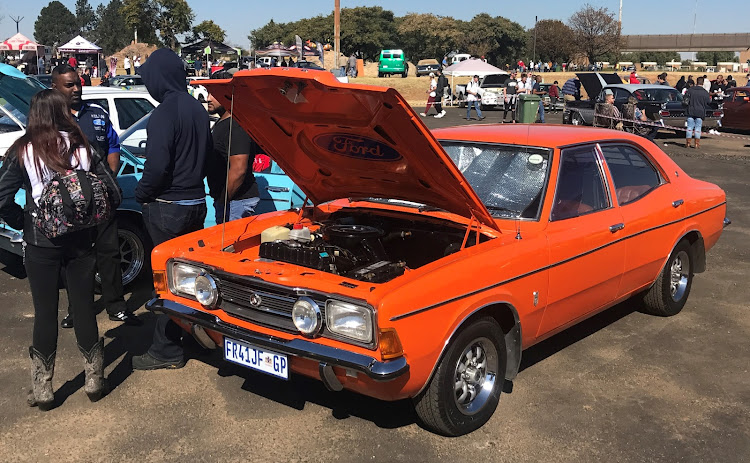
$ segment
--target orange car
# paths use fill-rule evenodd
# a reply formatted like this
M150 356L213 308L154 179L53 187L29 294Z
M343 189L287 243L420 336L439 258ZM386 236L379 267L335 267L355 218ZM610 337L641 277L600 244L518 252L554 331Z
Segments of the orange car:
M331 390L347 389L384 400L412 398L423 423L440 434L460 435L481 427L496 410L504 381L516 377L523 350L625 299L638 296L645 311L664 316L677 314L687 301L694 273L705 271L705 253L717 242L725 225L726 195L718 186L691 178L650 141L627 133L593 128L535 125L480 125L429 131L406 102L394 89L338 83L328 72L285 69L238 72L231 80L203 83L222 102L308 196L312 206L251 217L196 232L162 244L153 251L152 264L158 296L147 307L168 314L206 347L223 349L224 359L287 380L292 372L319 379Z

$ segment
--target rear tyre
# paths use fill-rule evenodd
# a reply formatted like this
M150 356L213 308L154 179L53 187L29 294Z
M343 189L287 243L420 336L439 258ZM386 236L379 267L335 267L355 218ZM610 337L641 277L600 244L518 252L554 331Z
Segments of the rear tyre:
M505 375L506 361L506 350L502 331L496 321L489 316L477 320L461 330L440 361L437 369L425 390L414 399L415 409L424 426L437 433L448 436L457 436L469 433L484 425L492 416L499 402Z
M382 72L378 72L378 78L382 78L384 76Z
M685 305L691 289L693 278L693 261L692 250L688 242L683 240L673 250L665 266L660 273L654 284L643 296L643 312L663 317L677 315Z
M580 126L585 125L582 116L577 112L571 112L570 119L571 124L573 125Z
M123 286L130 284L150 269L150 257L152 245L150 240L143 228L129 220L122 220L121 216L118 220L118 235L121 258L122 278ZM97 272L95 278L97 285L101 285L101 280Z
M408 74L408 71L404 71L401 76L403 77L401 78L406 78Z

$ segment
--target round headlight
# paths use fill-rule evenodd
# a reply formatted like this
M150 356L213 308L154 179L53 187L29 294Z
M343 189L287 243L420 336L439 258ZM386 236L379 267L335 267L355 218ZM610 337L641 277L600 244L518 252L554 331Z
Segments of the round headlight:
M202 273L195 278L195 296L198 302L207 307L212 307L218 302L218 289L215 281L209 274Z
M310 336L316 335L322 327L322 317L320 309L316 303L311 299L307 297L301 297L294 303L292 311L292 320L298 330L305 335Z

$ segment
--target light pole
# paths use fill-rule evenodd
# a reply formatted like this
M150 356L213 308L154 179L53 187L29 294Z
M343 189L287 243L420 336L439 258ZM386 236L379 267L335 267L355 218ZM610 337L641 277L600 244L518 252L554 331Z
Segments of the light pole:
M335 0L334 19L334 45L335 61L335 65L334 69L338 69L340 66L340 0Z
M532 68L535 61L535 50L536 46L537 30L538 16L535 16L535 21L534 36L533 47L532 64Z

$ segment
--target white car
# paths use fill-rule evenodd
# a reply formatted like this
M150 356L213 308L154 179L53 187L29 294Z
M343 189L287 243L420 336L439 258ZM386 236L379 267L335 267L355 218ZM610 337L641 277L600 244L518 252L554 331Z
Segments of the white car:
M120 135L132 125L156 107L159 103L146 92L122 90L118 88L98 87L83 87L82 99L94 103L104 108L109 114L114 129ZM0 160L9 147L21 136L25 133L26 116L14 106L12 101L0 100ZM22 81L22 90L32 94L42 88L29 79Z
M191 82L201 80L208 80L210 77L200 76L187 77L187 89L188 93L202 103L207 102L208 96L208 91L204 86L200 85L191 85Z

